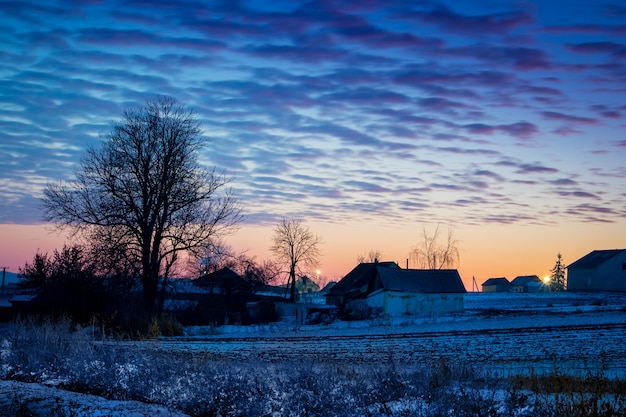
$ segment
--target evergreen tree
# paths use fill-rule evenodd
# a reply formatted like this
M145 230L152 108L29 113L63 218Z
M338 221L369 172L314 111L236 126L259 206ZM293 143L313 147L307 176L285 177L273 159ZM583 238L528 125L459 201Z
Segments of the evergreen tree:
M564 291L566 286L565 279L565 265L564 265L561 253L557 253L557 259L554 266L550 271L552 273L550 282L550 286L553 291Z

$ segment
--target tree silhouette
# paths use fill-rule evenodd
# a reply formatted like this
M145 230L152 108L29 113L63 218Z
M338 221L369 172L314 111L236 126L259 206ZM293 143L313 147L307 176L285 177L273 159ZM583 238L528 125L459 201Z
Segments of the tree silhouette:
M418 268L427 269L436 269L451 268L458 265L460 258L458 246L458 240L454 239L453 231L449 228L447 238L445 241L440 238L439 224L431 235L424 227L422 241L418 243L410 253L410 257L413 262Z
M160 281L164 283L180 254L184 252L193 252L225 230L235 225L240 219L240 211L237 203L228 190L218 195L228 182L224 176L202 167L198 161L198 153L207 142L194 113L167 97L161 97L135 109L126 109L120 121L112 122L112 130L101 140L101 147L90 147L82 159L74 181L49 184L44 191L43 204L46 219L62 227L68 227L94 241L104 252L121 253L134 265L134 271L141 279L145 307L150 311L154 310Z
M550 278L550 286L553 291L565 291L565 266L563 262L561 253L557 253L557 258L554 267L550 271L552 274Z
M301 273L300 268L307 266L316 266L320 253L320 246L322 239L318 236L312 233L309 228L304 226L300 220L290 219L283 219L276 227L274 231L272 251L277 257L280 263L288 266L289 270L289 275L288 286L290 290L290 300L295 303L295 288L296 274Z

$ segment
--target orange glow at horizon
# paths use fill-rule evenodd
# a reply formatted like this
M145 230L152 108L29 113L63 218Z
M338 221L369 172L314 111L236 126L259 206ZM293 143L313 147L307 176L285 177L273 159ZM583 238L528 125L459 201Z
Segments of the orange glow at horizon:
M554 226L500 225L453 227L455 239L459 240L460 258L459 272L468 291L479 290L484 281L492 277L505 277L510 280L520 275L546 276L554 265L558 251L562 254L566 265L596 249L612 249L625 247L619 228L612 224L582 224L573 229ZM310 270L313 276L319 269L321 281L327 282L339 280L357 264L357 257L372 250L382 251L382 260L397 262L402 268L406 267L410 251L419 241L423 228L417 225L413 228L383 224L340 224L305 222L312 232L323 238L321 262ZM8 271L15 272L27 262L31 262L36 252L52 253L55 248L61 248L66 241L64 235L56 232L48 225L30 225L0 224L0 267L7 267ZM274 226L243 225L237 232L224 240L236 251L244 251L260 260L273 258L270 249Z

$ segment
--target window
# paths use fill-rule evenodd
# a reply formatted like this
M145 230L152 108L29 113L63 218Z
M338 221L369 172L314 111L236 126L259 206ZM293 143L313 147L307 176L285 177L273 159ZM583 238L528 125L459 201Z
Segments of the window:
M622 264L622 270L626 270L626 262L625 262L623 263Z

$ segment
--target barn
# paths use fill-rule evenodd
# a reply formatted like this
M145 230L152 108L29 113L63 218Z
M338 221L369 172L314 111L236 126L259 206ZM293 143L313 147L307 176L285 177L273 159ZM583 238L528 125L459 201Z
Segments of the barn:
M618 291L622 292L626 291L626 249L615 249L613 250L595 250L584 256L571 264L567 268L567 291Z

